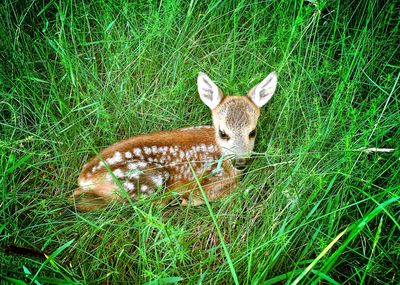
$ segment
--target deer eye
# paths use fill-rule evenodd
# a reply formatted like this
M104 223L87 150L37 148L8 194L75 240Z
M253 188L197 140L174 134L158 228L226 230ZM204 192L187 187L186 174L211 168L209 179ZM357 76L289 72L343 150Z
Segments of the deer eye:
M249 137L252 138L254 138L256 135L256 129L252 130L249 134Z
M225 140L229 140L231 138L223 131L219 130L219 135L221 139Z

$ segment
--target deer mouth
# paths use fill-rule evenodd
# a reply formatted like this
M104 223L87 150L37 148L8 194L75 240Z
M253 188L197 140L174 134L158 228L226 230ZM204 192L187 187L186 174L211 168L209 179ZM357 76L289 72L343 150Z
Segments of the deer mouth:
M233 162L233 166L236 167L234 168L240 171L244 170L247 166L248 162L248 159L244 159L243 158L239 159L235 159Z

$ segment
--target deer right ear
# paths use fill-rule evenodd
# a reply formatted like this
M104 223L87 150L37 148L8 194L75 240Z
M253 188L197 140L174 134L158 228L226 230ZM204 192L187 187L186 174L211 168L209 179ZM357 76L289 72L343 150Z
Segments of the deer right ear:
M257 85L252 89L250 91L247 96L252 100L254 104L260 108L268 102L272 97L275 91L277 84L277 73L275 72L271 72L262 82Z
M197 79L198 91L201 99L210 109L214 109L221 101L223 97L222 93L218 87L205 73L201 72L200 72Z

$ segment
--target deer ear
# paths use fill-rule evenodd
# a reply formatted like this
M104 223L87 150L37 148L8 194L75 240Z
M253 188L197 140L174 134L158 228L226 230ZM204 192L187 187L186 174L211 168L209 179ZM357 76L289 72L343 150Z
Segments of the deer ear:
M254 104L260 108L261 107L267 103L272 97L275 91L277 84L277 73L275 72L271 72L263 81L250 90L247 96L251 99Z
M222 93L218 87L205 73L201 72L200 72L197 79L198 91L201 99L210 109L214 109L221 101L223 97Z

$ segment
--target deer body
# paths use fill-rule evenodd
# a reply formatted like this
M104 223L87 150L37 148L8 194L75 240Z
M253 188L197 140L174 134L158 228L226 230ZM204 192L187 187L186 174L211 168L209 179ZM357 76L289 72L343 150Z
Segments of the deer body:
M78 179L79 188L74 191L73 196L77 202L78 210L91 210L101 207L111 200L118 200L123 197L121 187L133 198L137 199L141 196L147 196L157 192L176 193L180 198L182 205L199 205L204 203L203 195L200 190L194 176L198 178L209 201L213 201L228 194L238 182L238 176L242 171L254 146L255 129L259 113L259 108L268 101L274 92L276 85L276 74L272 73L262 82L250 91L248 95L239 97L224 96L217 86L205 74L200 73L198 79L198 86L200 97L212 110L214 126L201 126L141 135L117 143L103 150L83 167ZM165 195L164 202L168 203L174 195Z

